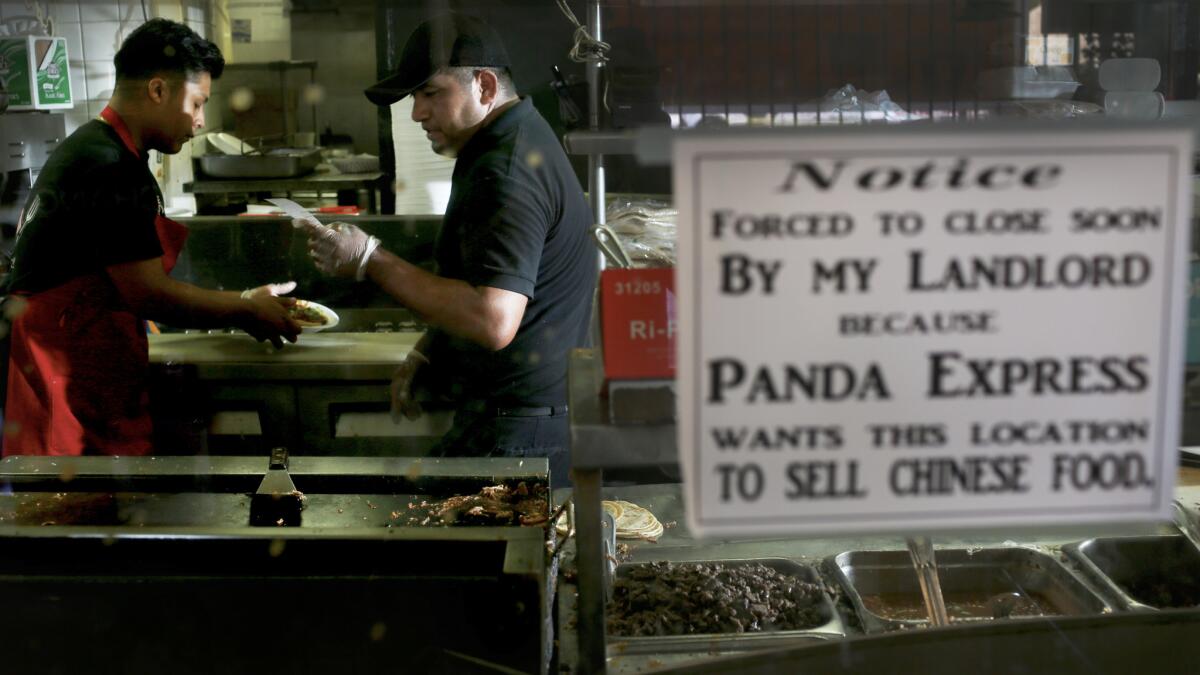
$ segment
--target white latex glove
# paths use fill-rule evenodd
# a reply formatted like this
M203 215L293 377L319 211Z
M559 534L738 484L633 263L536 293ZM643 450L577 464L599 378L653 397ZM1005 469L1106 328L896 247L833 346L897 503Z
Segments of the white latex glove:
M276 297L288 294L296 288L296 281L288 281L282 283L268 284L246 290L241 293L241 298Z
M365 276L367 262L370 256L379 245L380 241L357 227L348 223L336 222L326 227L314 225L311 221L293 220L293 225L307 232L309 253L318 269L328 275L362 280Z
M390 389L391 395L391 410L393 421L399 423L401 414L410 420L415 420L423 414L423 410L413 395L413 383L418 370L424 365L428 363L428 359L422 354L415 350L411 350L405 360L394 372Z

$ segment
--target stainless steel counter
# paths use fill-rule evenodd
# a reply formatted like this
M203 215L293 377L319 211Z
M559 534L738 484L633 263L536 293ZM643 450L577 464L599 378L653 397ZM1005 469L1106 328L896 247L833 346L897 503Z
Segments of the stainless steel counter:
M396 366L401 363L420 337L421 333L409 332L389 333L303 333L295 344L288 344L277 350L269 343L258 342L246 334L206 334L184 333L153 335L149 336L151 364L194 366L197 377L204 379L323 380L366 380L389 381Z
M302 334L296 343L277 349L243 334L172 333L150 336L150 358L153 371L152 398L160 454L247 454L267 451L281 445L296 454L368 455L422 455L450 427L452 413L448 405L432 401L424 405L427 413L417 420L391 419L389 387L392 374L421 336L416 332L370 333L323 333Z

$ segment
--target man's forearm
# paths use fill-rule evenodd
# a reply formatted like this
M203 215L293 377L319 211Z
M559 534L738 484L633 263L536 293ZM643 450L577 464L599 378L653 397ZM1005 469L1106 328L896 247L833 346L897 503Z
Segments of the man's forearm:
M108 268L108 274L128 306L139 316L172 325L202 328L233 326L248 312L248 304L238 293L203 289L174 279L162 273L161 260L155 259L117 265Z
M498 325L498 311L480 290L461 280L444 278L428 272L379 247L371 256L367 266L367 275L387 293L418 315L422 320L455 336L467 339L488 348L497 349L508 343L503 337L506 327Z
M237 292L219 291L204 289L185 283L170 279L167 285L148 296L139 315L168 325L201 328L215 328L233 326L247 313L246 302Z

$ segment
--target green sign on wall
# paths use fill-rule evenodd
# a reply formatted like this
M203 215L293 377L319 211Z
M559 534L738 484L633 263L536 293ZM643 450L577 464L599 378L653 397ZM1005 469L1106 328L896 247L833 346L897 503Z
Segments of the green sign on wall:
M69 109L73 107L66 42L65 38L55 37L21 36L0 39L0 77L9 95L9 110L21 110Z

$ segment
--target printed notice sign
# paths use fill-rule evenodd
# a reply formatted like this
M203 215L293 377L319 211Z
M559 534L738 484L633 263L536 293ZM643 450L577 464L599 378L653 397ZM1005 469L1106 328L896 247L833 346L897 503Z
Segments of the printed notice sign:
M980 129L699 136L677 139L673 156L680 239L676 286L679 316L679 442L690 525L702 534L928 532L940 529L1153 520L1169 517L1175 478L1186 322L1192 141L1186 129L1144 128Z

